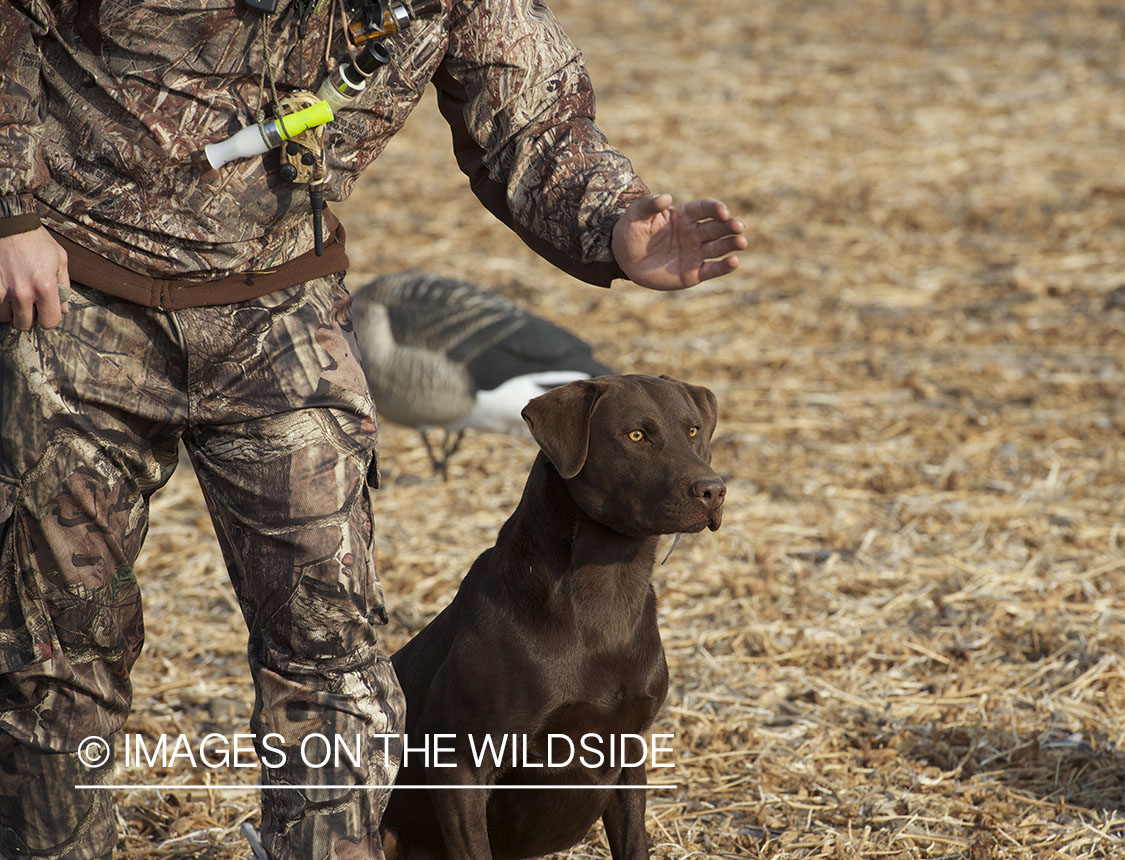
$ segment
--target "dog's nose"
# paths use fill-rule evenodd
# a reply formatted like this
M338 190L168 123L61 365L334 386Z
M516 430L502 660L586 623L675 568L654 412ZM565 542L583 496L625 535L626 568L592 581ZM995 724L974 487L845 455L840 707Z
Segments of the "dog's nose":
M708 478L697 481L691 486L691 494L709 508L721 504L725 496L726 490L725 483L717 476L712 478Z

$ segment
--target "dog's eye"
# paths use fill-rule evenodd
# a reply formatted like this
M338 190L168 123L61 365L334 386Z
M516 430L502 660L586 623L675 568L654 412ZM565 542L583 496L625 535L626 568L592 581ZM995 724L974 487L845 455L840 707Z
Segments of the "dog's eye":
M640 442L644 440L645 436L644 432L638 429L634 429L628 433L628 437L631 441L636 442Z
M689 430L689 438L695 438L698 434L701 429L697 426L692 426Z

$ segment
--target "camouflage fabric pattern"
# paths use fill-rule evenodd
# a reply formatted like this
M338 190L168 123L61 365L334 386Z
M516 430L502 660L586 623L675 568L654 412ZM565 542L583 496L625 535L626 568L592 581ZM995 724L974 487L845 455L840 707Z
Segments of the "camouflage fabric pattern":
M371 501L377 430L351 327L350 299L336 276L235 305L170 312L141 308L78 286L63 324L53 331L0 329L0 745L18 744L24 766L0 765L0 857L99 857L111 846L91 843L114 833L94 814L101 792L73 791L76 749L88 735L112 738L128 716L131 699L129 674L143 640L139 585L132 569L147 528L149 496L171 476L182 438L203 489L249 632L248 655L257 695L250 730L259 738L274 732L292 746L312 732L345 738L399 732L405 708L390 662L379 650L378 630L387 620L372 551L373 529ZM388 791L357 789L265 789L262 794L264 843L276 858L379 857L377 826ZM393 782L398 763L377 744L364 744L360 766L306 768L298 755L261 774L269 785L385 785ZM63 844L79 829L90 836L78 854L15 848L33 813L56 821L55 834ZM49 795L27 789L28 777L43 778Z
M88 767L74 754L47 755L0 732L0 858L7 860L30 858L37 860L110 860L117 839L113 796L110 790L73 790L75 785L112 785L114 764L112 756L100 767Z
M202 149L252 122L256 110L271 99L260 85L263 65L272 70L279 94L298 89L315 90L325 74L325 46L337 61L347 56L335 6L340 0L320 3L303 39L298 38L298 4L282 0L272 16L262 16L239 3L63 0L0 1L0 109L13 121L0 126L0 216L36 210L50 228L120 265L151 276L203 279L271 268L306 251L313 245L307 191L280 178L276 151L210 170ZM581 58L545 5L537 0L446 0L443 14L416 20L402 33L384 41L393 60L357 100L328 126L326 200L345 200L361 171L374 161L420 100L427 84L434 78L463 161L500 188L499 199L485 202L541 252L590 280L605 280L584 268L612 265L611 227L625 207L648 190L594 124L594 99Z

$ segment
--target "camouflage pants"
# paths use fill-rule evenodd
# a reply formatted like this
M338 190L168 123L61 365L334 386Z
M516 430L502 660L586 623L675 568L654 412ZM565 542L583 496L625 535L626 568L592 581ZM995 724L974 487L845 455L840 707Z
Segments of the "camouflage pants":
M140 307L79 287L59 329L20 332L0 323L0 858L100 858L110 856L117 838L110 792L73 786L112 782L112 765L91 772L77 762L78 743L94 734L113 742L132 705L129 674L143 643L140 591L132 569L147 530L149 496L169 479L184 441L203 490L249 632L248 654L257 696L250 729L260 739L274 732L293 746L311 732L346 738L403 731L405 705L388 659L378 651L378 628L387 621L372 554L371 481L377 435L372 404L357 358L347 297L339 278L325 278L237 305L166 312ZM359 767L308 769L293 755L282 768L262 768L262 839L272 858L382 858L377 826L388 792L367 788L285 789L277 785L387 785L398 767L375 743L364 745Z

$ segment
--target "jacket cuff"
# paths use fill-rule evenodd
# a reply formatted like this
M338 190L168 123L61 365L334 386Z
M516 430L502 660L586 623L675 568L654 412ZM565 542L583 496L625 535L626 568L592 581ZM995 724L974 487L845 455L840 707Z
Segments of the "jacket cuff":
M9 217L0 218L0 238L36 230L42 225L39 216L35 214L22 214Z

